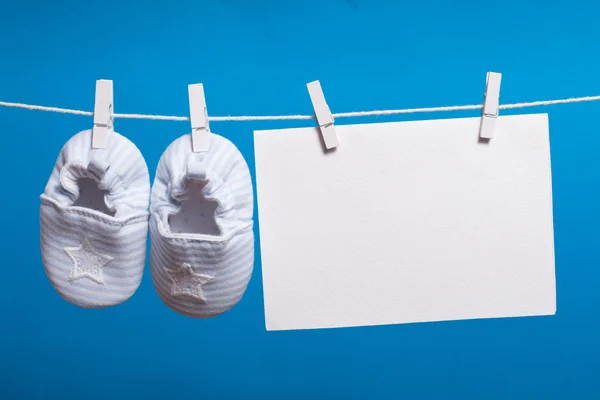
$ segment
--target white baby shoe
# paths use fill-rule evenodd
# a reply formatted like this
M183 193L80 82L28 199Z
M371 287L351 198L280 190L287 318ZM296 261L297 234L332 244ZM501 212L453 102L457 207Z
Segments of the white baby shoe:
M41 253L47 275L53 286L64 299L79 306L90 308L104 307L119 304L131 297L141 282L146 256L150 186L148 169L140 152L134 144L116 132L109 132L107 148L93 150L91 144L92 135L89 129L73 136L62 149L41 199L40 219Z
M171 144L161 157L152 189L150 210L151 254L151 274L156 289L163 302L176 311L187 316L201 318L213 317L231 309L242 298L252 274L254 259L253 210L253 191L250 173L244 158L233 143L223 137L210 133L210 149L206 152L193 153L190 135L182 136Z

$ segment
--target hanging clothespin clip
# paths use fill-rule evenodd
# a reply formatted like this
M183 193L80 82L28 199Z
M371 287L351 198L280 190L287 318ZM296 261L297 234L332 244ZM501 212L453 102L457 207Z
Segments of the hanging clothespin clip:
M190 116L192 131L191 135L192 139L192 148L193 152L204 152L208 150L209 146L209 123L203 86L200 82L199 84L192 84L188 85L190 112Z
M92 134L92 148L99 149L107 147L109 133L114 129L113 120L113 80L96 80L96 86L93 127Z
M326 149L331 149L338 146L338 141L334 127L334 119L329 107L327 104L319 80L308 83L307 86L316 117Z
M500 88L502 73L488 72L486 79L486 87L484 97L484 103L482 111L482 116L480 128L480 139L492 139L493 137L496 121L499 114L499 104Z

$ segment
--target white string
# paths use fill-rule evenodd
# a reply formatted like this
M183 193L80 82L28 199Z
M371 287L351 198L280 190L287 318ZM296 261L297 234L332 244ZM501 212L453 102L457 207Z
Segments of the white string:
M417 113L457 111L482 109L483 105L464 105L462 106L452 106L405 109L364 111L356 112L334 113L332 117L339 118L374 116ZM507 104L501 104L498 109L511 109L573 103L596 101L600 101L600 96L587 96L574 98ZM281 120L308 120L315 119L315 115L284 115L280 116L209 116L209 121L258 121ZM61 108L0 101L0 106L59 113L80 115L93 116L93 112ZM175 121L188 121L191 119L186 116L172 116L137 114L123 114L115 113L113 118L158 120Z

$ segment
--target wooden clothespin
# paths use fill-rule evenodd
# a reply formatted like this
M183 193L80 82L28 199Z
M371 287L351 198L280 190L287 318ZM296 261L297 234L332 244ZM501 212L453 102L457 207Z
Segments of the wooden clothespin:
M484 97L484 103L482 111L482 116L480 128L480 139L489 139L493 138L496 121L499 114L499 102L501 78L502 77L501 73L489 72L488 71L486 79L486 85Z
M188 85L190 111L190 115L192 131L191 135L192 141L192 148L193 152L204 152L208 150L209 146L209 123L203 86L200 82L199 84L192 84Z
M326 102L319 80L308 83L307 86L316 117L326 149L331 149L338 146L338 140L335 131L334 124L334 120L329 107Z
M113 80L96 80L96 86L93 127L92 134L92 148L99 149L107 147L109 133L114 130L113 105Z

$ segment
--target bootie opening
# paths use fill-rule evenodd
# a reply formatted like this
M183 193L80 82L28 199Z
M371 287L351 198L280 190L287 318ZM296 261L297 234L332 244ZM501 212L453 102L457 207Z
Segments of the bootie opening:
M206 198L203 191L206 181L202 181L193 179L187 179L185 183L187 191L185 198L181 202L181 208L179 212L169 216L169 223L171 231L175 233L211 235L215 236L222 235L215 217L219 203L214 200Z
M76 206L92 209L114 217L115 213L108 208L105 202L105 198L106 192L100 189L97 181L92 178L86 177L78 179L77 184L79 188L79 196L73 205Z

